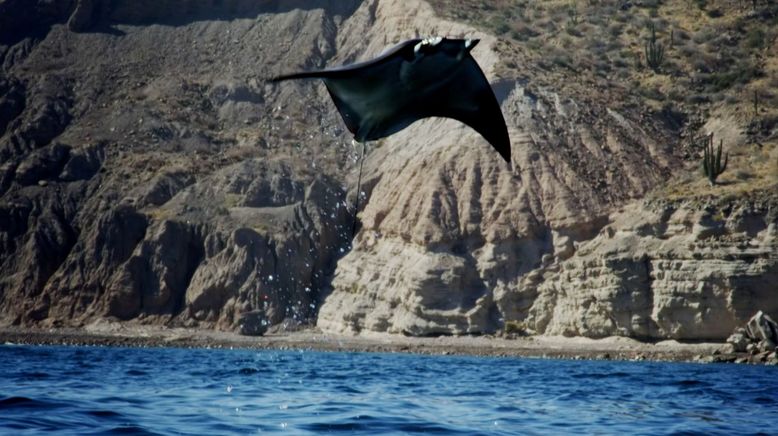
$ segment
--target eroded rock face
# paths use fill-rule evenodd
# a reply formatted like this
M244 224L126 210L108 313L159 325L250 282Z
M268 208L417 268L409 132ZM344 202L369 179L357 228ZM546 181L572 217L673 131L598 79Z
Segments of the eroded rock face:
M185 315L194 320L226 329L246 329L246 323L262 314L261 326L266 327L290 319L300 322L309 320L315 314L320 290L328 284L338 258L347 249L351 217L345 206L345 192L330 179L317 176L307 179L285 178L285 183L274 184L268 174L285 174L290 168L282 163L272 164L249 161L224 171L214 177L221 183L215 184L213 179L196 184L178 197L169 206L175 209L186 203L187 214L198 208L199 198L208 203L212 198L222 198L228 203L216 212L223 214L223 220L204 239L204 257L197 267L185 293ZM261 204L256 204L257 185L267 191Z
M663 137L660 131L647 132L626 115L564 98L547 89L531 89L520 81L505 81L494 84L510 131L513 159L512 166L506 165L484 140L465 126L450 120L424 120L381 142L366 162L368 202L362 213L362 227L353 250L339 262L332 291L323 304L316 324L325 331L345 332L380 331L418 335L484 333L501 329L505 318L515 318L519 301L529 306L536 296L518 290L527 273L541 266L545 255L564 259L572 254L574 242L590 237L603 225L610 207L647 191L672 165L658 141ZM365 24L359 10L345 26L367 35L366 42L380 37L377 32L401 33L415 25L393 15L390 2L377 2L371 11L372 25ZM454 23L439 22L447 34L464 34L482 38L473 54L489 76L497 55L492 50L495 38ZM415 4L416 20L430 20L430 10Z
M81 321L100 314L116 270L126 263L138 245L146 235L148 224L148 218L130 206L120 206L108 211L100 217L94 225L89 227L83 236L73 247L65 260L45 286L43 293L48 302L48 314L49 322ZM137 313L137 305L128 304L124 313L113 314L118 317L127 313Z
M0 135L4 134L9 123L21 114L25 106L25 94L24 85L17 80L4 79L0 79Z
M357 3L325 1L276 3L237 0L206 2L148 2L122 1L22 2L0 1L0 24L12 17L22 24L37 20L35 26L0 25L0 276L0 322L4 324L81 325L101 316L139 322L202 325L259 335L274 324L308 323L318 308L320 289L328 285L337 258L345 252L351 220L344 204L347 182L331 176L352 169L341 132L309 127L335 118L324 112L326 95L305 89L273 89L257 79L299 66L322 65L333 52L336 27ZM290 118L289 114L303 114L303 120ZM171 41L160 50L159 40Z
M359 266L355 266L356 271L339 269L334 285L334 292L326 300L319 314L318 326L324 330L342 333L354 333L364 331L382 331L416 336L440 334L475 334L494 327L496 320L490 318L496 315L490 311L493 306L490 293L479 276L475 262L468 263L464 257L443 252L432 253L410 244L384 242L363 256ZM345 272L360 273L355 282L344 278Z
M776 220L775 199L768 195L767 199L706 206L692 203L657 205L638 203L613 216L612 221L596 238L582 244L574 256L545 270L541 281L536 284L537 299L525 315L529 326L542 333L598 337L618 335L652 338L696 339L726 339L736 327L742 325L759 309L772 314L778 312L778 246L776 242Z

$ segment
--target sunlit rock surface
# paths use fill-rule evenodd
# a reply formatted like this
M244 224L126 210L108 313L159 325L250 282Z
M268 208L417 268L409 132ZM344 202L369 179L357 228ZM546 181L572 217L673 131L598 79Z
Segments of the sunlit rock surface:
M369 199L362 213L363 226L352 251L339 262L332 290L320 311L317 325L324 330L342 332L383 331L416 335L486 333L501 329L506 316L516 317L514 300L524 275L540 266L544 255L568 257L575 241L589 238L606 220L607 212L613 205L640 195L661 179L669 168L668 155L658 144L662 132L649 135L636 124L610 110L563 98L547 88L531 92L519 81L500 81L494 84L509 127L513 157L512 166L506 165L484 140L467 127L450 120L425 120L375 145L366 163ZM389 2L380 2L374 12L375 24L359 31L380 34L386 27L409 36L421 21L434 19L428 9L420 7L416 22L397 19ZM474 53L488 76L497 55L492 52L493 38L457 24L437 21L447 32L483 38Z
M770 314L778 311L778 212L774 193L763 193L758 199L702 204L687 202L676 204L634 204L613 216L613 221L593 239L582 244L573 257L545 270L543 278L536 286L538 297L526 314L527 325L542 333L598 337L618 335L652 338L697 339L724 339L760 309Z

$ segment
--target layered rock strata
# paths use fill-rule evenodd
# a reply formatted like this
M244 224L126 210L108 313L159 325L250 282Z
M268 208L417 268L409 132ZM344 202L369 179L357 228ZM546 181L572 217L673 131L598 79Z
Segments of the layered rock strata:
M670 153L661 145L665 132L644 127L617 111L566 98L549 89L535 89L521 80L496 80L494 85L509 127L514 162L507 166L482 138L465 126L450 120L425 120L375 145L366 162L368 202L362 213L362 229L351 252L339 262L332 290L323 305L316 325L326 331L355 333L373 331L422 335L484 333L502 330L505 318L515 317L515 306L500 302L522 294L530 305L534 297L518 290L525 274L539 267L545 255L564 258L572 254L574 242L591 237L605 222L610 207L644 193L673 167ZM392 29L414 28L434 18L430 9L417 5L415 23L396 16L391 2L378 2L371 16L376 23L363 29L369 41ZM437 20L438 26L448 33L482 38L473 53L489 77L497 56L493 51L494 38L457 24ZM344 26L362 25L356 18Z
M599 337L617 335L647 338L700 339L723 340L760 310L773 315L778 312L778 211L773 193L763 193L754 200L694 202L655 204L649 202L633 204L612 217L612 222L594 238L581 244L573 257L538 272L543 277L528 285L537 296L531 307L518 317L538 333Z

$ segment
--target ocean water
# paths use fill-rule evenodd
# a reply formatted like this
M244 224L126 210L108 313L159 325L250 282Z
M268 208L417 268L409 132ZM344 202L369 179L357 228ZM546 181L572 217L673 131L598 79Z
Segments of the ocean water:
M776 434L778 430L778 368L719 364L710 365L642 362L576 361L370 353L330 353L306 351L281 351L28 346L0 345L0 434L236 434L278 433L295 434L341 433L374 434L385 433L496 434Z

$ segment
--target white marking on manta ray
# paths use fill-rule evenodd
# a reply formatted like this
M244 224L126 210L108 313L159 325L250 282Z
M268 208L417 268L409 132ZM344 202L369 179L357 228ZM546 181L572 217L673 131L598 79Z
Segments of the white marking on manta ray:
M426 38L414 46L414 54L418 54L422 47L426 45L435 46L441 43L444 38L440 36L435 36L437 37L432 37Z

